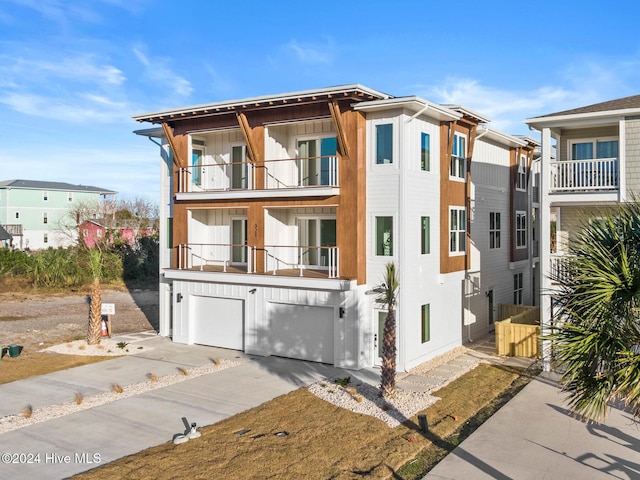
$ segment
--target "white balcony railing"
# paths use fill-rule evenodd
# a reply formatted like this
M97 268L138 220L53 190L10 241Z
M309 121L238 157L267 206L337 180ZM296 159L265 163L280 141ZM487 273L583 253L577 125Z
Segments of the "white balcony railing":
M236 271L246 271L246 273L255 273L256 248L252 246L240 244L213 244L190 243L177 245L177 268L181 270L197 270L204 271L206 270L227 272L231 266Z
M277 271L290 269L299 270L299 276L303 276L306 269L318 271L322 272L326 271L328 278L339 278L339 252L337 247L299 246L279 246L271 245L265 247L265 271L276 275Z
M575 160L554 162L550 163L551 183L551 192L575 192L606 191L617 190L619 187L619 163L617 158L609 158L605 159Z
M239 190L263 190L327 186L338 187L338 158L334 156L317 157L273 160L266 161L261 166L250 162L221 163L194 165L180 168L178 172L178 193ZM264 172L264 185L257 185L257 174L260 169Z

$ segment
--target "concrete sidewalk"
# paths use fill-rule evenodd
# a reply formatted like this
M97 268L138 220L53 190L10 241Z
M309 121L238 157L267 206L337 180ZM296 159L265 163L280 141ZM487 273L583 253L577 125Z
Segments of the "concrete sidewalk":
M161 376L176 372L179 367L193 367L210 364L214 358L238 360L240 365L103 405L5 433L0 435L0 478L64 478L114 460L172 440L173 436L184 432L183 417L202 426L215 423L305 385L327 377L351 375L369 383L378 381L380 374L373 370L348 372L321 364L271 357L250 357L236 351L193 345L181 345L161 337L141 336L126 339L134 348L137 342L153 349L145 353L123 357L37 377L0 385L0 417L19 413L30 403L34 409L72 402L77 391L85 397L110 390L113 382L123 386L145 381L149 372Z
M425 478L429 480L498 479L536 480L541 479L640 479L640 427L633 423L632 414L613 408L605 425L588 425L573 418L567 409L553 374L543 374L535 379L434 468Z

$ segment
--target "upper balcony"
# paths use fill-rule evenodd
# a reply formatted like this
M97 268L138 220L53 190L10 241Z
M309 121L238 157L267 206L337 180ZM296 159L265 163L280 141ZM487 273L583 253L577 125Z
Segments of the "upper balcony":
M550 183L549 194L553 196L551 200L557 202L581 203L589 200L598 201L617 201L619 196L620 182L619 158L599 158L597 159L573 160L550 162Z
M221 163L201 163L196 159L193 165L178 169L178 199L230 199L333 196L339 194L339 185L338 156L323 156L270 160L266 161L261 166L248 161Z

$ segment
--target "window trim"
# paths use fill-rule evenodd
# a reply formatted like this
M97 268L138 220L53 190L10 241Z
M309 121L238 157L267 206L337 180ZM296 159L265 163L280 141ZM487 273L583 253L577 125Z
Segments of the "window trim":
M430 145L430 134L426 132L421 132L420 143L420 170L428 172L431 171L430 166L430 154L431 150ZM425 146L425 138L426 140L426 149Z
M588 160L597 160L597 142L604 142L617 141L618 145L618 150L620 147L620 138L616 136L606 136L604 137L590 137L577 139L571 139L567 140L567 149L566 156L567 160L577 160L573 158L573 145L578 144L582 144L591 143L593 147L594 158ZM619 159L619 149L618 151L618 157L615 158ZM609 158L607 157L603 157L602 159Z
M466 229L467 225L467 215L466 208L461 206L449 206L449 237L448 241L449 245L449 256L459 256L466 255L467 233ZM457 211L456 218L457 223L464 223L463 224L463 228L452 229L452 212ZM452 250L452 235L456 234L456 250ZM462 242L463 250L460 250L459 245L460 234L463 234L464 241ZM464 213L464 217L462 222L461 221L460 213Z
M431 236L430 227L430 216L421 216L421 222L420 226L421 234L421 255L427 255L431 253L430 246L430 234Z
M394 130L395 130L393 121L384 120L376 123L371 126L374 130L373 139L373 164L377 166L389 165L393 165L396 163L394 158L395 154ZM390 148L391 158L389 162L378 162L379 155L378 154L378 127L389 126L391 129L391 146Z
M73 202L73 192L67 192L68 194L68 202Z
M516 191L520 191L525 192L527 191L527 156L523 154L520 154L519 158L517 171L516 176Z
M489 250L501 249L501 212L493 211L489 211Z
M48 224L48 214L47 212L43 212L43 224Z
M374 215L374 226L373 230L374 240L374 249L373 254L377 257L393 257L394 253L394 219L393 215ZM378 219L382 219L387 218L391 219L391 228L389 241L390 245L390 254L379 253L378 236ZM384 246L381 248L384 249Z
M421 304L421 343L424 344L430 341L430 304Z
M467 175L467 167L466 162L468 154L468 142L467 135L463 133L455 131L451 154L449 169L449 179L462 182L466 181ZM459 139L464 139L464 149L463 156L455 155L454 156L453 151L457 146ZM461 165L463 173L461 177L457 174L452 174L452 171L459 172L460 170ZM456 168L454 170L454 164Z
M515 213L515 220L514 224L515 228L515 245L516 249L523 249L527 248L527 212L518 210ZM524 224L522 228L519 219L523 220ZM523 243L520 243L520 239L521 237L520 232L522 235Z
M42 195L43 193L43 200L44 202L48 202L49 198L49 191L43 190Z
M43 236L43 243L48 243L48 232L45 232Z
M523 305L523 293L524 289L523 287L524 283L523 279L524 279L523 273L519 272L514 274L513 279L513 297L514 305Z

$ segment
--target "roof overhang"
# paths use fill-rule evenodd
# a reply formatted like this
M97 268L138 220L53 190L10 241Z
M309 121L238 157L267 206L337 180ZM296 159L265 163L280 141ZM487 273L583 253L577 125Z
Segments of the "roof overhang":
M345 100L362 101L389 98L390 95L356 84L347 85L273 95L260 96L192 106L146 113L132 116L134 120L141 122L164 123L186 118L217 115L258 109L286 107L298 104L325 102L333 100Z
M521 147L529 145L526 140L492 129L485 126L480 126L477 131L477 135L476 139L480 139L481 137L485 137L494 141L501 144L511 147Z
M441 105L435 104L417 96L411 96L407 97L397 97L361 102L353 106L354 110L366 112L377 112L401 108L433 118L440 121L454 121L463 118L461 114Z
M483 123L489 123L491 120L487 117L483 116L476 112L461 105L455 105L443 104L443 106L460 113L465 117L478 124Z
M560 128L564 129L577 128L600 125L614 124L627 117L632 116L640 116L640 108L626 109L563 115L554 115L530 118L525 120L526 124L538 130L545 128L549 128L553 129Z

